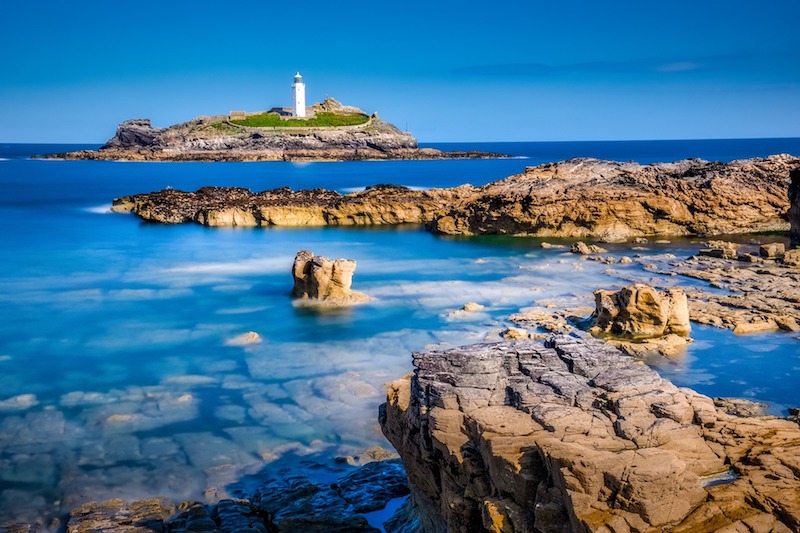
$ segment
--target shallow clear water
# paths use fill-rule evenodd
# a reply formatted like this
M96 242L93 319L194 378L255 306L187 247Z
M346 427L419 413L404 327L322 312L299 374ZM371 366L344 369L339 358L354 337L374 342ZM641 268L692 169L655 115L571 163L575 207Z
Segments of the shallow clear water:
M194 225L168 226L143 223L133 216L106 214L112 197L166 187L193 189L203 185L233 185L264 189L278 186L356 188L380 182L424 187L483 183L521 171L544 154L579 148L532 144L478 147L527 155L530 159L340 163L126 163L29 160L31 153L57 151L60 147L0 146L1 217L0 298L0 521L55 516L89 499L167 495L176 500L220 496L245 476L278 466L310 471L336 456L361 453L368 445L387 445L377 428L376 409L383 400L382 384L410 372L410 352L441 343L457 345L493 338L519 308L555 300L591 305L593 289L620 285L623 277L644 275L640 264L608 266L578 258L559 249L542 250L537 239L496 237L440 238L417 228L208 229ZM740 337L712 328L695 328L695 342L682 360L653 363L672 380L710 395L745 396L767 401L777 412L800 401L793 384L800 379L798 340L779 334ZM323 312L293 308L289 296L293 255L300 249L358 261L353 287L376 298L372 303L344 310ZM697 245L678 241L642 253L689 255ZM616 159L642 158L642 149L598 142ZM454 319L448 314L471 300L487 305L485 311ZM264 342L246 346L228 345L229 339L249 331L259 332ZM714 149L750 156L743 146L696 146L698 152ZM665 278L658 283L697 284L696 280ZM645 150L660 155L670 148L653 144ZM610 255L627 253L625 247L613 246Z

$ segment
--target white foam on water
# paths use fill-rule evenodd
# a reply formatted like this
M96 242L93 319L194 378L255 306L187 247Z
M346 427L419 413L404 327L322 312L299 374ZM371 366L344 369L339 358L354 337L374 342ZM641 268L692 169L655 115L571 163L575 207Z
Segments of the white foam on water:
M83 209L83 211L96 214L112 214L111 208L113 204L103 204L103 205L88 207Z
M172 267L159 272L152 272L156 275L189 274L239 275L264 274L282 272L290 272L295 256L284 256L282 257L255 258L226 262L207 262L183 265Z

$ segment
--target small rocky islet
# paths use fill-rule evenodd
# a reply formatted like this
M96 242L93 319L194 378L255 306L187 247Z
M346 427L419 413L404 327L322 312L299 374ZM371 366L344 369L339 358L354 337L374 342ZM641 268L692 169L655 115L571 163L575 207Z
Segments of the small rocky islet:
M443 151L431 148L420 148L414 136L379 118L377 112L370 115L355 107L343 105L331 97L308 107L309 117L299 118L287 115L280 108L258 113L235 112L230 115L203 116L165 128L154 127L149 119L133 119L122 122L113 137L99 149L45 155L44 158L80 160L168 161L176 162L193 161L348 161L402 159L406 160L501 157L505 155L474 151ZM316 125L315 117L327 118L329 123L342 125Z
M391 384L379 415L381 428L402 459L374 462L333 483L322 484L303 479L272 481L241 497L210 504L189 501L177 506L163 499L88 503L71 512L66 531L375 531L363 514L386 505L387 499L412 495L385 527L386 531L467 532L615 532L800 531L800 413L793 408L788 418L761 415L756 405L738 400L712 399L685 388L678 388L645 365L606 342L578 333L549 335L544 343L528 339L414 353L414 373ZM727 242L713 241L691 259L643 257L647 268L698 278L723 291L654 292L651 288L633 285L618 292L598 291L592 321L598 335L640 341L643 330L648 337L689 334L687 319L745 332L784 329L795 332L800 316L796 246L800 245L800 172L797 157L777 156L722 165L702 162L671 164L697 179L681 186L679 176L653 178L653 165L643 173L684 195L664 195L662 205L634 229L631 222L648 202L628 175L594 176L618 192L606 203L617 208L588 210L597 218L583 221L590 235L610 240L671 232L644 231L665 223L679 235L705 233L708 228L730 233L764 230L790 231L791 244L767 243L748 253ZM329 202L346 204L353 198L384 206L380 220L396 219L398 211L434 213L460 221L453 228L531 228L517 218L545 200L520 201L537 194L532 182L523 196L502 180L483 190L507 192L507 202L486 195L460 196L460 188L443 192L456 202L445 212L415 204L419 191L379 186L349 198L327 191L304 192L310 212L318 213ZM242 189L207 189L218 195L213 206L202 203L204 193L163 192L117 200L123 211L161 213L165 222L207 222L226 218L197 212L231 209L229 194L250 203L252 194ZM300 252L294 261L295 298L320 300L326 283L349 288L355 265ZM583 160L543 166L551 168L620 168L626 165ZM555 321L532 315L519 321L529 327L554 327ZM591 260L603 252L597 245L575 246L573 251ZM400 209L387 200L386 195L412 199ZM613 198L633 198L630 210L622 210ZM758 201L737 186L746 183L759 192ZM591 190L575 178L571 195ZM38 527L18 525L6 531L36 531ZM698 207L713 205L716 217ZM488 205L479 216L469 209ZM375 223L362 211L361 223ZM575 227L572 217L561 228Z

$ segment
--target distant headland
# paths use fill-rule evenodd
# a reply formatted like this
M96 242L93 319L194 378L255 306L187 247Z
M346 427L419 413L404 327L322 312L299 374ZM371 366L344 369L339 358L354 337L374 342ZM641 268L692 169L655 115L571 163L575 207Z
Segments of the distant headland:
M113 137L98 150L87 150L42 156L48 158L147 161L282 161L420 159L504 157L500 154L471 151L445 152L430 148L420 148L413 135L381 120L376 112L370 115L358 108L344 105L331 97L310 106L305 106L305 83L298 72L292 85L293 107L274 107L268 111L249 112L232 110L229 115L201 116L186 122L165 128L152 127L149 118L122 121Z

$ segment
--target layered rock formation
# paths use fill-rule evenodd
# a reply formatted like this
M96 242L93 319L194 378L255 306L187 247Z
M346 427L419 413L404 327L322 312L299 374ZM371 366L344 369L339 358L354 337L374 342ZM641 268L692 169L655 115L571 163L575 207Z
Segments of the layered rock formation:
M331 98L322 103L312 106L316 111L348 115L363 115L367 122L361 125L320 127L260 127L244 126L226 116L205 116L165 128L152 127L149 119L135 119L122 122L113 137L97 151L84 151L56 154L47 157L74 159L129 160L134 161L270 161L408 159L428 159L474 157L496 157L500 155L475 152L445 152L428 148L419 148L416 140L410 133L401 131L393 125L383 121L374 113L368 120L364 112L356 108L343 106Z
M788 206L786 195L789 170L800 163L800 159L790 156L772 156L768 158L716 163L695 159L649 165L603 161L592 159L578 159L527 168L526 172L485 186L431 223L437 232L452 234L520 234L547 237L551 236L594 237L612 241L647 235L672 235L740 233L788 229L784 217Z
M595 292L596 310L594 316L595 323L591 330L593 334L603 334L630 339L643 339L673 334L687 337L691 329L687 299L683 290L679 288L672 289L663 294L652 287L642 284L634 284L617 291L599 290Z
M191 221L207 225L321 225L425 223L431 231L448 234L504 234L565 237L591 237L616 241L639 236L741 233L788 230L785 214L790 206L786 194L789 170L800 163L799 158L783 155L727 163L712 163L695 159L666 164L644 165L585 159L578 159L532 167L525 172L481 187L465 186L417 191L394 186L377 186L362 192L345 195L320 189L295 192L287 188L255 193L245 189L206 187L193 193L169 190L116 198L113 209L119 212L131 211L147 220L172 223Z
M711 399L687 389L679 389L644 365L597 340L557 336L547 346L533 341L480 345L414 354L414 374L391 384L380 419L383 432L401 454L420 521L427 532L651 532L768 531L795 532L800 528L800 426L783 418L739 418L717 409Z
M371 299L367 295L351 290L352 278L357 264L354 260L342 259L332 260L322 256L315 256L311 251L301 251L296 254L292 269L292 274L294 282L292 296L298 299L303 303L313 305L327 305L331 306L348 305L367 302Z

